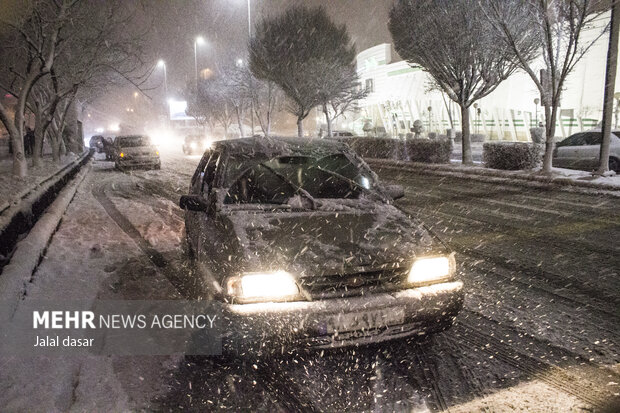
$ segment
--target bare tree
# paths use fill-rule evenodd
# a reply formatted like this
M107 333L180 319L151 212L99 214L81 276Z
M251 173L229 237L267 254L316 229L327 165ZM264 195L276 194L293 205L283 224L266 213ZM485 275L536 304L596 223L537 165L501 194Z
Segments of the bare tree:
M610 158L611 123L613 114L613 106L618 56L618 47L620 27L620 1L615 1L612 7L609 40L606 67L606 75L604 91L603 117L602 126L602 140L600 150L600 164L597 172L602 175L606 174L609 170L610 162L616 168L620 168L620 160L614 159L613 163Z
M354 111L359 100L365 98L368 92L360 87L359 79L357 75L355 63L352 61L347 65L340 65L329 68L326 68L325 75L318 86L319 93L322 110L326 120L327 130L327 136L332 137L332 122L338 117L344 115L348 110Z
M275 83L271 81L264 81L254 78L252 81L251 98L253 102L254 113L265 136L266 137L270 136L274 113L279 110L284 97L283 93Z
M50 73L59 50L59 46L63 40L61 33L71 21L70 15L79 0L63 0L53 1L35 0L29 6L28 12L23 17L16 21L7 21L1 22L11 28L5 40L8 47L4 48L2 59L5 63L6 73L2 75L3 82L2 88L17 97L17 102L12 120L7 109L0 102L0 118L9 133L13 149L13 174L22 177L27 174L27 164L24 152L23 134L24 136L24 117L29 96L35 84L43 77Z
M482 13L492 25L504 44L508 46L516 56L520 65L528 74L540 92L541 102L545 109L545 122L546 144L543 166L543 173L551 173L555 131L561 96L567 78L576 65L598 39L604 34L608 27L597 28L595 22L605 10L600 1L596 0L480 0ZM529 42L524 42L524 29L528 31L525 39L535 38L537 47L535 56L540 56L540 59L532 59L532 50ZM583 33L589 30L590 40L584 42Z
M288 9L280 16L263 20L256 28L256 35L249 43L250 69L256 78L273 82L279 86L288 98L286 109L297 117L298 137L303 136L303 121L314 107L321 105L327 95L334 97L336 91L329 88L335 82L325 82L335 68L350 65L355 56L355 48L351 43L345 26L339 26L332 22L323 8L309 8L302 6L296 6Z
M35 113L35 143L33 157L35 165L39 163L43 138L53 122L63 121L67 117L55 113L62 101L64 110L71 110L72 104L65 105L65 99L72 103L76 97L100 89L102 84L108 85L128 81L137 86L148 77L142 70L144 53L142 49L144 33L139 33L140 25L135 22L135 9L128 7L120 0L113 0L106 2L91 2L84 0L65 0L53 2L33 1L21 22L9 22L12 32L8 57L12 64L8 69L7 76L0 77L0 87L15 95L18 99L11 136L16 148L14 136L19 141L14 156L14 173L26 174L26 163L23 154L23 120L26 107ZM56 125L63 130L65 125ZM53 151L56 159L57 151Z
M474 102L495 90L497 86L517 69L519 62L512 48L497 39L489 23L482 15L474 2L467 0L399 0L390 11L389 27L397 52L412 65L419 66L429 74L448 97L460 106L462 126L462 159L465 164L473 164L470 139L470 119L469 108ZM523 33L522 41L528 46L523 48L526 61L532 57L527 48L533 49L533 39L521 27L521 21L515 21L510 24L511 30Z

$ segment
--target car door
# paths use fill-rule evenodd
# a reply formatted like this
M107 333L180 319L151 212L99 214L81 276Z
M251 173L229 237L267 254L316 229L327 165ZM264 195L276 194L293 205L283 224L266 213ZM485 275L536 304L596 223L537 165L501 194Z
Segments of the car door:
M585 133L578 133L567 138L557 144L554 159L554 166L566 168L575 168L578 162L580 149L585 143Z
M194 221L197 231L201 235L197 238L196 253L199 261L206 262L214 255L214 249L218 242L218 231L215 220L215 215L211 212L197 212ZM197 190L197 194L201 196L210 203L214 202L214 189L216 182L221 155L220 151L212 151L203 171Z
M580 169L589 170L597 168L599 164L600 154L600 147L602 139L602 132L587 132L585 135L585 144L581 148L579 152L579 157L578 166Z

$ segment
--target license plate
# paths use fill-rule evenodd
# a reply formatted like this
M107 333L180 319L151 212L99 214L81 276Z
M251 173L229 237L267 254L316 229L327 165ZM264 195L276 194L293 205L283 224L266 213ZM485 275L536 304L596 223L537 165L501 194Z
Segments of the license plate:
M405 316L403 308L396 307L377 310L371 310L363 312L335 314L326 319L321 328L322 332L329 334L337 332L342 332L362 330L372 330L393 325L403 324Z

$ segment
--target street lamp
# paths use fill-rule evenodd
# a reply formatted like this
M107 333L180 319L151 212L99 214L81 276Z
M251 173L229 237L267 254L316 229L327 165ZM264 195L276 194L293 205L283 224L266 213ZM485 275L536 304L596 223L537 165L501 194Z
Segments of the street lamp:
M168 94L167 79L167 75L166 64L164 60L160 59L158 62L157 66L163 68L164 78L164 82L165 96L169 95Z
M194 47L195 67L195 76L196 84L197 86L198 78L198 74L197 55L197 45L201 45L205 43L205 39L201 36L197 36L194 42Z
M479 134L480 118L481 113L481 109L479 107L478 103L474 103L474 105L473 105L476 111L476 134Z
M538 105L540 101L539 98L535 98L534 100L535 106L535 123L534 127L537 128L538 128Z

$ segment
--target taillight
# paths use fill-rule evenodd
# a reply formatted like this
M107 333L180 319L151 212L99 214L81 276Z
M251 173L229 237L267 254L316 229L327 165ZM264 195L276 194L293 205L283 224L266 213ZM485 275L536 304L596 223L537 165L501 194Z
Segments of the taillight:
M124 156L125 156L123 152L122 151L119 155L119 157L124 158Z

